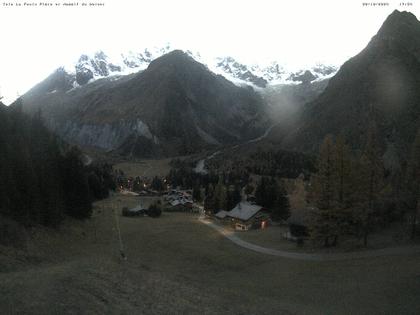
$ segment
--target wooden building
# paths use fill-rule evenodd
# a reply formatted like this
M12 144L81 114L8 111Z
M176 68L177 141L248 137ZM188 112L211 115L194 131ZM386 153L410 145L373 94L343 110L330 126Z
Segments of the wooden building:
M229 223L236 230L245 231L254 228L264 228L268 225L269 219L269 214L266 209L261 206L242 201L236 205L233 209L227 212L226 211L217 213L216 217L223 220L225 223Z

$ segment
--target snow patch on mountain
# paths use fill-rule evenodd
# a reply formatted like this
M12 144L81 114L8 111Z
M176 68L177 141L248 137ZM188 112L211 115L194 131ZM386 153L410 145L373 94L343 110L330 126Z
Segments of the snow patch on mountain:
M250 85L257 89L267 87L268 85L287 84L297 84L323 80L331 77L339 70L336 66L318 64L306 69L287 69L278 62L274 61L265 64L248 64L241 62L230 56L225 57L207 58L202 57L200 53L187 50L186 53L199 62L205 64L209 70L224 77L237 85ZM146 48L138 51L130 51L110 56L101 51L91 54L84 54L74 63L65 67L66 72L75 76L73 87L76 88L102 78L109 78L115 80L122 76L145 70L153 60L173 50L169 44L163 47Z

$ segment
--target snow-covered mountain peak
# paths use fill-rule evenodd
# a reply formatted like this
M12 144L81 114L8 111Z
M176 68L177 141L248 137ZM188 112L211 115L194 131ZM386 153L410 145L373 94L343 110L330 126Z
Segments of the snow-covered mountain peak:
M187 50L185 52L196 60L204 64L213 72L224 76L229 80L239 85L247 84L259 88L264 88L269 85L282 84L297 84L323 80L332 76L338 71L337 67L319 64L304 69L294 70L286 69L283 65L278 62L274 61L264 64L247 64L238 60L231 56L207 58L203 57L200 53ZM75 63L65 67L67 72L75 76L76 85L84 85L97 79L125 75L145 70L153 60L175 49L169 44L162 47L145 48L137 50L132 50L112 55L108 55L105 51L99 51L88 54L82 54Z

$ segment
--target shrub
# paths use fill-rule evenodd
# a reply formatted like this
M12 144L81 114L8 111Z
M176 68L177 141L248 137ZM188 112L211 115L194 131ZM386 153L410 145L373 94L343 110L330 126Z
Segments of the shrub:
M156 204L151 204L153 205L150 205L147 211L147 215L151 217L155 218L160 216L162 212L160 205Z

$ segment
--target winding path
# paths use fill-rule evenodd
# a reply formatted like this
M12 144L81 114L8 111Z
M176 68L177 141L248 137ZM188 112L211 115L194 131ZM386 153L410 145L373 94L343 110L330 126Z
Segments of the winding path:
M237 245L250 250L260 253L275 256L292 259L308 261L334 261L355 259L372 258L382 256L414 254L420 254L420 246L411 246L393 247L373 250L359 251L344 253L320 254L301 253L279 250L264 247L241 240L233 231L230 231L200 216L199 221L204 224L214 229L231 241Z
M245 143L252 143L257 142L266 138L274 127L278 125L280 123L276 123L274 124L273 124L269 127L267 129L264 133L264 134L256 138L250 140Z
M205 158L201 160L199 160L196 166L193 170L194 170L194 172L202 174L207 174L207 170L205 168L205 161L212 159L214 157L220 153L220 150L217 151L212 153L212 154Z
M208 173L206 169L205 164L206 161L211 159L217 155L222 152L219 150L212 153L212 154L205 158L198 161L195 168L193 169L195 173L206 174ZM239 144L229 147L233 149L236 148L241 145L257 142L267 137L273 128L279 124L277 123L276 123L267 128L263 135L260 136L256 138L249 140L244 143Z

